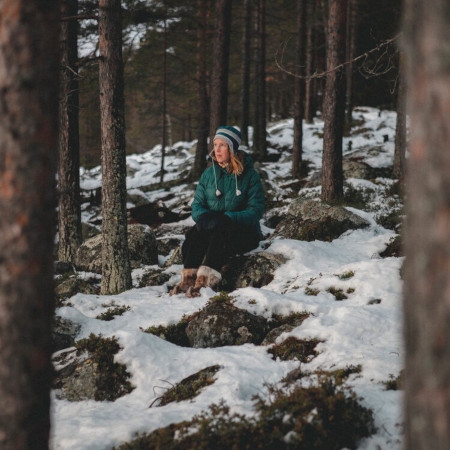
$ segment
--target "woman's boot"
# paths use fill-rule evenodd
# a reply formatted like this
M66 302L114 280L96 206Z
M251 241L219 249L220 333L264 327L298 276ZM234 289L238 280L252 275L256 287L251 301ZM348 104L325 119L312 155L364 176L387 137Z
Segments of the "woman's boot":
M207 266L200 266L197 273L197 278L194 286L188 289L185 295L190 298L200 296L200 289L204 287L209 287L213 289L218 285L222 278L221 274L217 271Z
M170 295L176 295L180 293L184 293L188 291L189 288L194 287L196 281L197 273L198 269L183 269L181 273L181 279L180 283L173 288L170 292Z

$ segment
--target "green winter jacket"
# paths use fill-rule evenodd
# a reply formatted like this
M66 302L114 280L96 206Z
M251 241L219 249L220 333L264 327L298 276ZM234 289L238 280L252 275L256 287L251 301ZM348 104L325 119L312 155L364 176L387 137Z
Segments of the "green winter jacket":
M253 160L247 153L240 151L244 158L244 170L242 174L236 177L234 174L228 174L226 170L215 163L204 171L200 178L195 194L192 206L192 217L196 223L201 214L211 211L223 212L233 221L237 224L249 229L254 230L261 240L262 236L259 220L262 218L265 208L265 200L263 187L259 175L253 166ZM217 188L221 192L220 196L216 195ZM237 196L237 190L242 193Z

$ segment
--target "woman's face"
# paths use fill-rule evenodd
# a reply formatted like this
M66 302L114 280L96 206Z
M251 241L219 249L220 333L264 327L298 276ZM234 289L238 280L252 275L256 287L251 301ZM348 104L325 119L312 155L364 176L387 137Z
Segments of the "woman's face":
M214 141L214 149L215 157L219 165L227 163L230 159L230 151L227 143L223 140L217 137Z

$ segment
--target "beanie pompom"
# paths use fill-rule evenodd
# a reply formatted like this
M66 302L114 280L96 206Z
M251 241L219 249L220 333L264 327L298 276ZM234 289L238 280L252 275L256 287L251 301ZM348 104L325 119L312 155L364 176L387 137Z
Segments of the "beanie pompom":
M230 126L220 126L217 130L215 135L214 140L219 138L225 141L233 152L236 153L241 143L241 134L240 130L234 127Z

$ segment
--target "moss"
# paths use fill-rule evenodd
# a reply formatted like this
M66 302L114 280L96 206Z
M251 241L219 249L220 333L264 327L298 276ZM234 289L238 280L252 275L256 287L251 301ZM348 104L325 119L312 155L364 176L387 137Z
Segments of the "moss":
M404 372L403 369L396 378L395 376L391 374L388 380L382 383L385 385L386 390L399 390L403 388L403 384Z
M78 352L87 351L90 355L93 361L98 367L98 376L96 382L96 389L95 400L101 401L106 400L113 401L122 396L131 392L134 388L129 381L130 375L127 371L125 365L114 362L114 355L118 353L121 349L116 338L114 336L110 338L103 338L101 335L97 336L91 333L89 338L83 339L76 342L76 347Z
M306 295L313 296L317 296L320 292L320 290L318 289L307 287L306 287L304 291Z
M214 296L209 299L206 305L209 305L213 303L222 303L230 307L233 307L235 302L236 301L234 297L230 296L227 292L223 291L220 292L220 293Z
M288 393L274 389L271 396L271 401L267 402L260 399L257 403L257 409L260 415L260 422L267 432L276 432L279 440L284 439L288 441L284 448L307 449L325 449L329 450L345 448L356 448L356 443L363 437L368 436L374 432L373 417L372 411L360 405L355 394L341 386L337 385L332 377L322 376L317 385L306 388L297 386Z
M291 336L286 339L282 342L271 347L268 352L272 354L274 359L278 358L283 361L296 359L304 363L308 362L317 355L315 348L320 341L316 339L304 340Z
M109 307L106 311L96 316L96 320L97 319L105 321L109 321L113 320L116 316L120 316L131 309L129 306L123 305L116 305L118 306L113 306Z
M170 403L192 399L198 395L203 388L214 383L214 376L221 367L218 365L214 365L201 370L198 372L184 379L172 387L166 390L166 391L162 396L157 398L153 403L157 402L159 406L164 406Z
M398 257L403 256L402 240L400 236L401 235L394 236L396 237L391 238L385 249L381 253L380 251L380 255L382 258L389 257Z
M353 224L346 220L340 221L336 220L329 216L320 221L311 221L313 222L304 221L299 229L297 234L294 237L294 239L310 242L316 240L320 240L330 242L342 235L346 231L353 228Z
M311 313L304 311L300 312L293 312L286 316L279 315L275 314L272 315L272 319L276 321L277 322L277 326L285 325L285 324L294 326L298 326L306 319L311 316Z
M320 376L317 384L306 388L298 386L287 391L269 386L270 401L259 397L254 398L257 415L250 417L235 413L231 414L228 406L223 402L210 405L208 410L197 415L190 421L172 425L138 437L134 440L119 447L119 450L168 449L179 450L208 450L212 448L219 450L261 449L266 450L280 449L319 450L337 450L343 448L355 449L361 439L370 435L375 431L372 411L360 405L359 400L353 392L336 383L333 376Z
M343 203L348 206L363 210L367 210L368 206L374 197L375 191L370 188L362 188L360 187L356 188L351 185L346 185L344 192L344 199Z
M166 326L158 325L160 326L152 326L146 329L140 329L146 333L152 334L160 338L179 346L184 347L191 347L186 332L186 328L192 316L188 317L184 315L180 321L180 322Z
M331 287L327 289L327 293L328 292L334 295L334 296L337 301L341 301L349 298L347 296L342 289L338 289L333 287Z
M350 270L338 275L337 275L340 280L347 280L351 278L355 275L354 271Z

